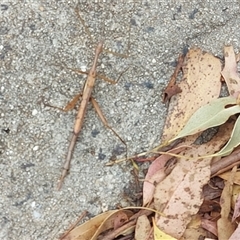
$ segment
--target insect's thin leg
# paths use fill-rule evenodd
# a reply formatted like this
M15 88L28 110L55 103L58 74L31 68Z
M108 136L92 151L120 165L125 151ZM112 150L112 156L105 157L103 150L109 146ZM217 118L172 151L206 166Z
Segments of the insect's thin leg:
M126 156L127 154L127 144L125 142L119 135L108 123L106 119L103 114L103 113L100 108L96 100L92 97L90 99L99 117L103 123L106 128L110 129L119 140L125 145L126 149Z
M80 14L80 9L78 4L76 8L75 7L75 12L77 16L81 22L85 30L85 31L89 37L92 42L93 42L93 40L90 32L88 28L85 23L84 19L82 18Z
M78 94L75 96L74 97L64 108L59 107L55 106L52 105L44 102L44 99L42 99L42 102L44 106L53 108L66 112L73 109L77 103L79 99L82 95L82 93Z
M83 74L88 75L89 73L89 71L83 71L79 69L74 68L64 67L67 68L69 70L76 72L78 74Z
M100 78L105 81L112 84L117 84L124 73L126 73L126 72L129 68L128 66L126 69L122 71L117 79L116 81L115 79L115 81L103 75L99 74L97 74L97 77Z
M83 26L85 31L89 38L90 38L91 42L95 42L94 41L88 27L87 26L84 19L81 17L80 13L81 9L80 9L79 5L75 8L75 12L78 18ZM129 39L128 41L128 45L127 52L126 54L122 53L118 53L105 48L104 47L103 52L111 53L110 54L124 58L128 58L129 54L130 45L130 41ZM130 34L131 26L130 24L129 31L129 38L130 40Z
M74 96L74 97L62 110L65 112L72 110L76 105L78 101L82 96L82 93L80 93Z

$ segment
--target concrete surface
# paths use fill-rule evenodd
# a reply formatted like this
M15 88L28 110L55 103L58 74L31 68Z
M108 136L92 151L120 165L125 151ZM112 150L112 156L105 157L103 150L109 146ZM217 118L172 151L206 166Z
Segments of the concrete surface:
M119 53L126 53L129 49L129 57L125 58L105 52L100 57L98 71L112 79L117 79L121 72L128 68L116 85L111 85L99 79L93 93L110 124L127 143L129 155L150 149L158 144L167 109L161 102L161 93L173 71L179 53L193 46L198 46L222 58L223 44L233 44L236 50L240 47L239 15L240 5L239 1L134 1L94 1L80 0L78 1L10 1L2 0L0 6L0 125L0 239L55 239L86 209L90 217L120 204L124 206L133 204L136 188L134 182L131 163L125 163L110 167L105 166L111 157L123 157L125 153L123 145L109 130L105 129L90 104L74 154L70 173L67 177L61 191L56 191L56 186L67 149L70 134L72 130L76 110L66 113L44 106L42 101L62 108L83 87L85 76L74 73L62 66L88 70L93 60L94 49L99 39L104 39L106 48ZM75 10L76 6L87 27L88 32L79 18Z

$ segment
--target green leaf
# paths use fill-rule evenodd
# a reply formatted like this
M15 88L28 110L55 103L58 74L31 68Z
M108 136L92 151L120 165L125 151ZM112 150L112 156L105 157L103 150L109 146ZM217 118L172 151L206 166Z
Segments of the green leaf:
M231 136L228 142L219 152L214 154L213 156L226 156L230 154L234 149L236 147L240 144L240 115L235 123Z
M227 121L229 117L235 114L240 112L240 106L236 104L236 99L232 97L228 96L230 97L220 98L212 101L208 104L200 108L194 113L186 124L184 128L180 131L178 135L169 141L170 142L175 141L175 140L186 136L195 134L199 132L201 132L209 128L221 125L222 124ZM228 105L232 105L235 104L234 106L225 108Z

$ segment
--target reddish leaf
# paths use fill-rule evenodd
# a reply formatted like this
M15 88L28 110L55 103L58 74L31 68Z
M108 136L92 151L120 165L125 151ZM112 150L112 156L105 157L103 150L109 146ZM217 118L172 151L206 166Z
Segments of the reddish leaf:
M172 158L172 156L168 155L162 155L156 159L150 166L146 175L145 180L143 186L143 206L145 206L149 203L150 203L153 197L154 192L155 188L155 185L164 179L170 172L167 172L165 166L168 160ZM187 147L178 147L180 148L176 148L170 151L169 152L177 154L178 153L184 150Z

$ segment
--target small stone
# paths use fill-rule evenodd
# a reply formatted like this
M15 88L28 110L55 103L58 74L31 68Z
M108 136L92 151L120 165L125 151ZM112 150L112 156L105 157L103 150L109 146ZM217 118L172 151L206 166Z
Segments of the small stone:
M32 112L33 117L34 116L37 115L38 112L35 108Z
M36 204L36 202L34 200L31 204L31 207L34 208L35 208Z
M81 71L86 72L87 70L87 66L85 65L81 65L83 66L80 66Z
M39 219L41 216L41 215L38 211L34 210L33 213L33 215L35 219Z
M33 151L37 151L39 148L39 146L34 146L33 149Z

